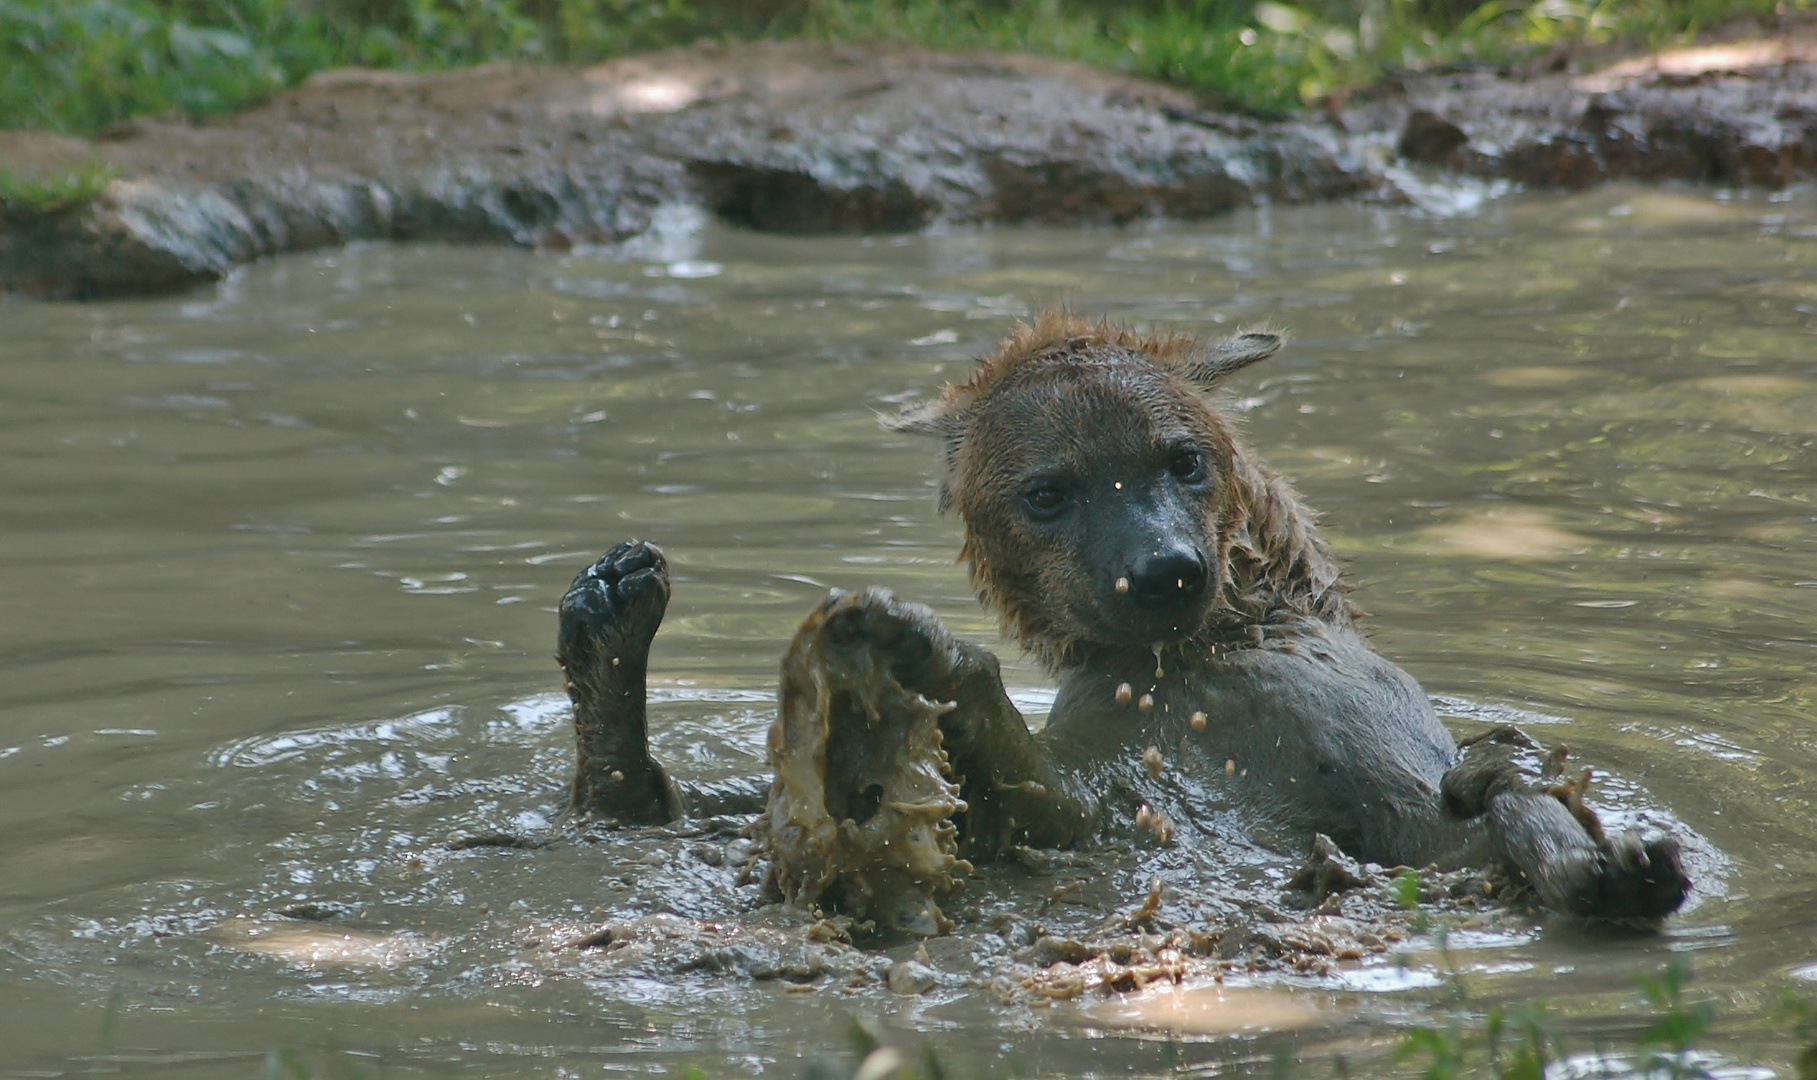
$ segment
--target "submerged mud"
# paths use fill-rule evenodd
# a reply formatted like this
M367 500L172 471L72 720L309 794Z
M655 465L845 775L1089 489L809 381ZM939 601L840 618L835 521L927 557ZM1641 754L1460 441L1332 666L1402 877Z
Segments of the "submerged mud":
M268 254L378 238L489 241L555 248L624 242L660 225L664 207L699 207L743 228L792 233L905 231L948 222L1118 223L1147 218L1201 219L1244 206L1362 197L1398 202L1434 198L1420 171L1573 188L1616 177L1787 186L1817 171L1817 48L1790 37L1783 42L1574 73L1519 76L1488 71L1411 78L1308 122L1274 122L1207 110L1179 89L1040 58L787 43L692 47L581 69L490 67L436 75L357 70L325 73L249 112L194 124L164 117L133 120L84 139L0 131L0 167L43 177L103 167L117 176L93 203L61 207L0 206L0 289L53 297L89 297L177 289Z

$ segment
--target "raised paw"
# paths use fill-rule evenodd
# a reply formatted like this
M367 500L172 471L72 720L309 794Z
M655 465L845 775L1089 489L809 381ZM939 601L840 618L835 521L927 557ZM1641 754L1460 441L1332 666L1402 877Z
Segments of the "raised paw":
M670 590L666 563L659 547L633 540L617 546L577 577L561 601L557 659L563 667L574 712L578 754L571 801L576 809L601 817L643 823L671 821L680 811L672 783L648 753L645 708L645 682L650 645L665 612Z
M565 668L597 661L643 662L665 612L671 589L666 560L659 546L643 541L627 541L616 546L576 577L559 606L558 658Z
M933 700L950 700L952 670L958 655L956 641L935 613L927 606L899 599L887 590L873 587L856 594L833 593L823 606L825 632L829 641L846 654L865 652L880 661L896 682Z
M859 594L834 593L807 618L784 657L777 717L767 743L775 778L758 832L772 855L766 881L782 898L803 906L819 905L889 929L925 934L943 932L949 925L935 901L971 867L958 858L954 815L966 810L943 750L939 719L950 708L924 684L935 673L950 672L953 641L929 609L897 600L885 590L868 590Z

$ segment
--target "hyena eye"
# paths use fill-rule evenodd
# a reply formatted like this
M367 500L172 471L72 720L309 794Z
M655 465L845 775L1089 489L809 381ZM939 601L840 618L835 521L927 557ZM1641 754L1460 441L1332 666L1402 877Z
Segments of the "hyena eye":
M1041 484L1028 489L1023 496L1023 501L1033 516L1040 518L1050 518L1056 515L1066 503L1066 493L1059 487L1052 484Z
M1170 474L1181 481L1191 483L1201 482L1207 478L1207 470L1203 455L1194 447L1183 447L1175 450L1169 457L1167 468Z

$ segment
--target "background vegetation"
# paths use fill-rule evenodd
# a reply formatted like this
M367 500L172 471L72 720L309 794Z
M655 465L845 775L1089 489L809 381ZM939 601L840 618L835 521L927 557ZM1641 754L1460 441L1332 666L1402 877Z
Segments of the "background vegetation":
M1507 62L1566 47L1624 39L1658 46L1738 18L1772 19L1811 9L1815 0L1259 0L0 0L0 127L90 132L138 114L177 110L195 116L243 107L322 69L353 64L414 69L447 68L498 60L580 62L696 40L796 36L846 41L892 40L946 48L1019 50L1081 60L1193 87L1212 104L1267 113L1288 111L1403 70L1463 62Z

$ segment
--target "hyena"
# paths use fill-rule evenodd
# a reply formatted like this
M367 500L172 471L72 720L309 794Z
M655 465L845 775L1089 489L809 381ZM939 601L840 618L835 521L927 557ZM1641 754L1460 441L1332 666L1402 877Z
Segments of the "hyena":
M647 752L644 705L646 658L670 593L663 553L649 542L623 543L578 577L561 605L560 657L574 703L580 756L572 793L576 809L629 822L662 822L688 812L748 807L771 853L767 880L774 894L929 933L947 925L934 900L971 866L1015 846L1072 847L1135 830L1188 843L1194 813L1229 806L1277 846L1306 847L1322 834L1351 856L1390 865L1495 866L1528 885L1546 908L1587 917L1658 920L1679 908L1690 886L1673 839L1607 834L1582 799L1589 778L1549 786L1528 767L1538 748L1514 728L1497 728L1461 747L1438 719L1421 685L1362 638L1338 563L1297 494L1245 446L1213 398L1223 380L1278 350L1278 335L1249 332L1213 345L1050 313L1018 329L964 381L889 423L938 438L944 454L939 504L964 522L963 558L981 603L999 615L1006 635L1048 665L1060 684L1048 723L1034 734L1008 698L992 653L953 637L930 610L876 589L831 595L810 615L785 654L767 789L677 784ZM1168 797L1167 774L1190 778L1192 798Z

